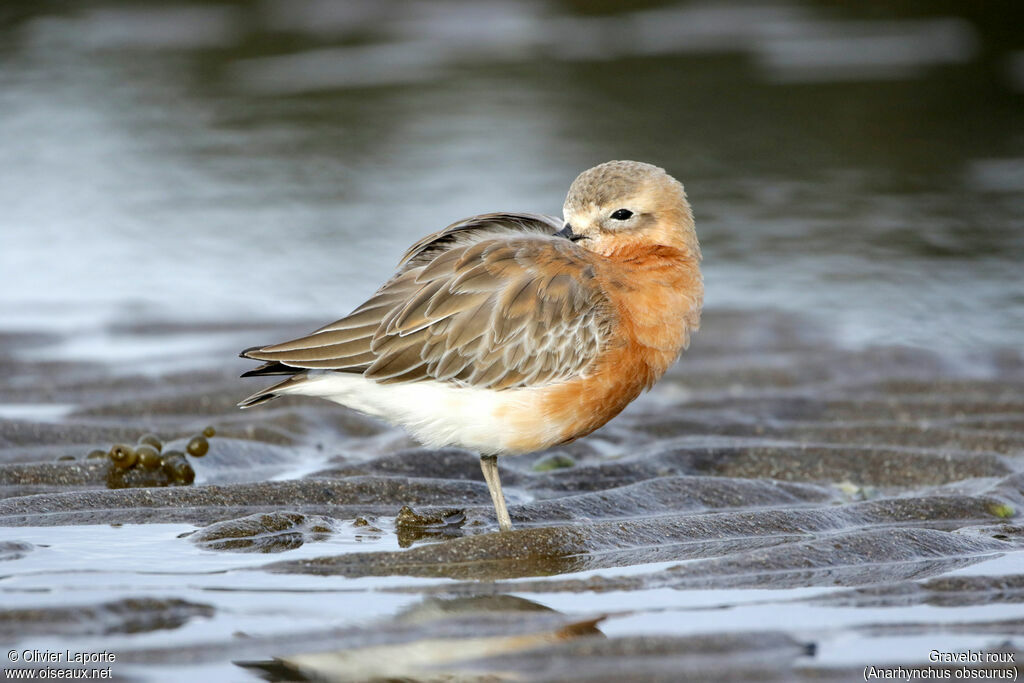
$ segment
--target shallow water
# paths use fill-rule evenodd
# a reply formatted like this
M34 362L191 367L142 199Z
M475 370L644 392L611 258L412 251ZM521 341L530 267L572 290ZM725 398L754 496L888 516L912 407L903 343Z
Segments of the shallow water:
M19 378L0 388L0 401L31 403L57 394L75 402L76 410L61 417L0 419L0 595L0 634L18 649L114 650L116 675L154 681L185 676L233 680L321 675L330 680L498 676L504 679L614 680L626 675L649 680L850 680L867 664L927 667L931 650L1017 650L1024 599L1024 557L1017 511L1022 503L1020 408L1024 403L1024 358L1017 352L974 353L968 366L932 352L894 348L838 349L796 317L711 310L693 347L656 389L599 432L559 451L500 461L516 531L499 535L474 455L454 449L430 453L401 433L323 403L287 399L259 411L238 412L239 380L226 368L159 375L126 375L82 362L19 361ZM172 449L210 422L217 425L208 456L191 459L197 479L192 486L106 489L105 462L52 459L156 430ZM158 328L134 333L186 335L188 328ZM33 340L10 338L15 358Z
M1024 423L1024 279L1018 274L1024 251L1024 43L1010 30L1024 18L1016 7L938 8L927 2L860 10L829 3L648 3L622 11L573 3L418 3L270 0L256 4L6 3L0 12L0 387L0 641L18 650L114 651L113 676L141 680L290 678L448 680L860 680L864 665L929 667L929 651L1019 651L1024 609L1022 534ZM609 158L640 158L664 165L688 186L704 248L708 311L692 348L657 388L600 431L559 451L500 462L516 532L499 536L475 456L458 450L426 451L400 432L322 402L289 400L242 414L234 404L255 386L237 379L240 348L309 331L362 301L413 239L466 215L500 208L558 212L567 185L579 170ZM155 431L176 449L209 423L218 430L191 486L107 489L107 464L80 460L87 451Z
M1016 6L963 7L959 16L920 1L862 11L816 2L661 4L604 15L556 3L332 3L319 0L272 0L253 7L215 4L164 5L8 3L10 20L0 27L0 140L1 270L0 312L8 327L74 331L58 351L62 356L120 358L144 367L165 354L201 354L210 348L164 338L167 348L111 348L104 324L143 320L320 319L344 314L372 290L412 240L470 214L510 209L558 213L568 184L578 171L609 158L639 158L662 164L688 185L704 247L709 306L791 309L820 319L847 344L906 343L938 348L1018 344L1024 332L1024 280L1018 276L1024 249L1023 43L1006 28L1022 21Z

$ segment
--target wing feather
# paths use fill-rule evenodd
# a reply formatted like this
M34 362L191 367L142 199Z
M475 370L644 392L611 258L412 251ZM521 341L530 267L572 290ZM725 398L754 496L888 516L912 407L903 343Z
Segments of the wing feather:
M599 354L616 323L614 310L595 279L589 253L569 241L552 235L561 222L528 214L491 214L460 222L413 245L402 259L398 272L376 294L346 317L303 338L246 352L246 356L298 368L317 368L360 373L379 382L409 382L432 379L470 386L503 389L555 382L583 373Z

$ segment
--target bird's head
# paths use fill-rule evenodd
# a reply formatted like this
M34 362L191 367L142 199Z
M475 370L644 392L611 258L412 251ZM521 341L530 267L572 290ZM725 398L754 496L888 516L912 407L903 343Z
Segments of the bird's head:
M660 168L646 163L631 161L610 161L592 168L580 174L571 185L563 209L564 227L558 234L572 240L582 247L606 255L627 251L634 247L663 245L679 249L699 260L700 250L694 227L693 215L682 184Z

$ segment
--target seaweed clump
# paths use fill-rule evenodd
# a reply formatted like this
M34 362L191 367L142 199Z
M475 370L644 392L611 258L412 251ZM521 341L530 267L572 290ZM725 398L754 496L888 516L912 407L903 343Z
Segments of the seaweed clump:
M191 436L184 451L174 450L164 451L164 442L154 433L142 434L134 445L120 443L112 445L108 450L93 449L84 456L84 460L105 460L110 464L106 473L106 484L108 488L150 487L157 486L185 486L194 483L196 474L186 455L194 457L205 457L210 449L209 440L217 433L212 426L207 426L201 433ZM63 460L74 460L74 456L64 456Z

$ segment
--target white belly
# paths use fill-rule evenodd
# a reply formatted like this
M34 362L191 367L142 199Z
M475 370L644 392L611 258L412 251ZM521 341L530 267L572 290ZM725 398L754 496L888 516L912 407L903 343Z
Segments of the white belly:
M513 432L508 422L498 416L510 409L517 412L535 402L534 389L513 389L501 391L456 386L432 380L410 383L382 384L355 374L331 372L308 373L306 381L282 389L278 393L300 394L324 398L406 428L420 441L429 447L458 446L485 454L512 454L520 452L510 446L523 435ZM545 430L543 416L538 415L536 428Z

